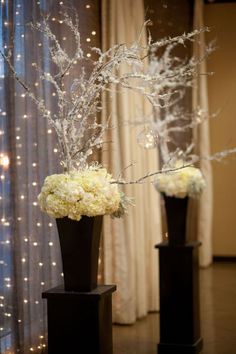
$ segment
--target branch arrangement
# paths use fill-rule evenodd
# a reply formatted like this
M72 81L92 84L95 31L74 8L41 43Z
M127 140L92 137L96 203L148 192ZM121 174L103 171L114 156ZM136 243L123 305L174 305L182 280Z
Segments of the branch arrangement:
M78 18L76 14L71 17L65 9L61 15L64 24L70 32L74 45L74 51L71 55L66 51L50 27L50 16L44 17L41 22L31 24L32 30L41 32L49 42L49 51L52 64L52 72L45 72L34 63L35 69L39 72L40 80L47 82L54 88L57 98L57 109L52 115L43 98L36 95L30 84L26 83L17 73L11 61L10 53L0 53L7 63L14 77L24 90L26 95L35 103L41 115L47 119L49 123L55 130L57 136L60 153L61 164L67 173L76 170L84 170L87 166L89 157L96 149L101 147L103 143L103 135L108 126L108 119L106 124L100 124L97 118L98 114L102 109L101 96L104 91L111 91L115 88L121 91L125 89L132 90L144 96L152 105L155 113L161 107L172 107L182 94L182 87L191 83L193 75L197 75L197 67L200 62L193 59L189 62L183 63L179 62L178 58L171 57L171 52L176 45L184 45L188 41L193 41L203 31L208 31L207 27L187 34L154 42L150 36L147 46L141 46L141 33L137 40L129 46L125 43L116 45L104 52L97 48L90 48L96 59L87 59L81 44ZM164 142L169 132L167 126L175 119L174 115L166 122L155 120L156 128L160 137ZM154 52L165 47L164 53L161 60L155 60ZM151 58L149 69L145 70L144 61L147 56ZM80 69L78 74L73 75L72 70L77 63ZM89 61L92 65L93 69L88 73L85 68ZM142 30L144 30L147 23L145 23ZM118 72L121 67L125 69Z

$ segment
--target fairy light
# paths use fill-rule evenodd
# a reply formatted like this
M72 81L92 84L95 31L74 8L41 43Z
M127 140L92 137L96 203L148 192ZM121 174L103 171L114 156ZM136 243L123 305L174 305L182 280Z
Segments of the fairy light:
M1 154L0 157L0 164L3 168L7 168L9 165L10 161L8 156L6 155Z
M94 37L96 35L96 31L92 31L91 33Z

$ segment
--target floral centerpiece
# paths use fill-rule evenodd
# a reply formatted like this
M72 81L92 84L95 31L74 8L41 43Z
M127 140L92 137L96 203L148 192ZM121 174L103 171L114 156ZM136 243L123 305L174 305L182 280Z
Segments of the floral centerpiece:
M169 78L176 79L186 77L195 71L196 63L184 67L179 66L174 70L169 68L151 72L146 70L144 63L151 52L160 50L169 45L183 44L191 40L205 29L173 37L153 42L150 36L147 46L143 46L141 42L142 31L135 42L130 44L118 44L104 52L97 48L90 48L91 57L87 56L81 42L78 17L74 12L72 17L68 13L69 9L65 7L60 15L60 24L64 25L71 34L71 39L74 43L73 52L67 53L65 43L61 43L51 29L51 15L44 17L42 21L31 24L33 30L39 31L46 39L49 44L48 51L50 55L50 66L47 72L33 63L40 80L45 82L53 88L57 104L54 112L51 112L44 99L35 90L34 84L30 84L20 77L13 66L11 58L11 52L0 52L7 64L14 77L24 90L26 95L35 103L41 116L45 118L56 134L62 169L63 173L47 176L44 182L41 192L38 197L40 208L51 216L56 219L61 243L63 264L69 266L71 272L80 269L80 274L76 274L72 283L66 288L70 290L91 290L96 284L97 259L100 233L96 231L96 241L93 240L94 226L100 227L101 223L96 221L101 216L108 214L112 216L119 217L125 213L127 204L132 202L122 192L118 187L126 182L120 177L117 181L96 161L91 163L91 155L104 144L104 133L108 127L109 117L104 125L99 120L99 114L102 109L102 94L113 89L120 91L127 90L133 90L146 98L155 110L162 105L162 101L166 99L166 90ZM93 280L87 285L77 286L76 281L87 272L89 276L93 273ZM161 172L155 171L128 183L142 183L144 179ZM84 263L78 266L78 259L87 260L86 271ZM95 254L96 262L90 262ZM91 263L96 263L92 271ZM73 254L74 249L81 253ZM91 251L92 247L96 247L96 251ZM65 282L67 278L64 270ZM92 246L87 249L88 244Z
M82 215L86 215L90 217L95 216L108 214L111 215L122 215L122 197L117 184L112 184L112 177L105 168L96 168L92 167L81 171L82 172L75 171L70 174L57 174L46 177L44 184L38 197L40 208L51 216L55 218L69 217L71 219L79 221Z
M205 180L202 174L201 170L193 166L184 165L183 161L177 161L174 170L166 173L161 174L156 177L155 184L156 189L160 192L165 194L166 196L179 198L192 197L196 197L200 195L206 185Z
M188 201L189 197L198 197L202 192L206 184L203 176L201 170L191 165L184 164L182 160L177 160L173 167L173 171L161 174L156 177L155 184L156 189L162 193L165 203L165 211L167 224L168 238L169 244L184 244L187 238L186 231Z

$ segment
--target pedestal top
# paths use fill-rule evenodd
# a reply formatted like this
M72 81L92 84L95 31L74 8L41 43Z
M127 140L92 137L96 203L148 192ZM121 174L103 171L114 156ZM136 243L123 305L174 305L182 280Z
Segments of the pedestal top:
M89 297L93 298L98 299L107 294L114 292L116 289L116 285L99 285L93 290L89 292L82 292L66 291L65 292L63 284L59 286L55 287L46 291L42 293L42 298L46 298L61 297L65 298L68 297L71 299L73 297L84 297L88 298Z
M169 242L168 241L164 241L160 243L156 245L155 244L155 248L186 248L195 248L200 246L201 244L201 242L199 241L191 241L187 242L184 244L169 244Z

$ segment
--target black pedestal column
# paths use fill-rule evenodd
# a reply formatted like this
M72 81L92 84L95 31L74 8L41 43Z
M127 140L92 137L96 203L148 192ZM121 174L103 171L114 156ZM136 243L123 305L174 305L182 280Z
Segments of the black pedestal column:
M84 354L88 353L97 354L113 354L112 343L112 294L115 290L116 286L102 285L89 292L69 292L64 290L63 287L57 287L43 293L42 297L47 299L48 313L48 354Z
M197 354L202 350L203 342L200 333L199 304L199 275L198 254L199 242L191 242L180 245L171 245L167 242L163 242L155 247L159 250L160 293L160 341L158 345L158 354Z

